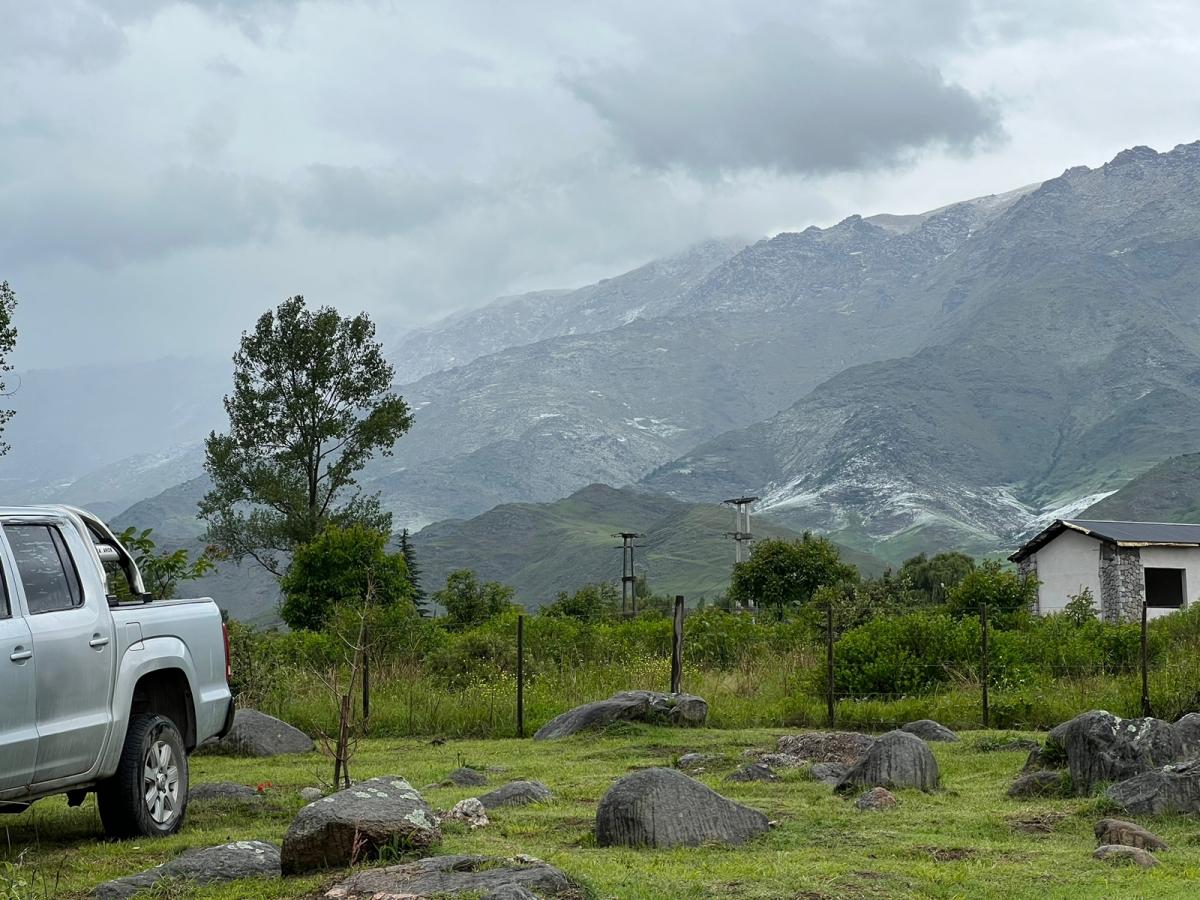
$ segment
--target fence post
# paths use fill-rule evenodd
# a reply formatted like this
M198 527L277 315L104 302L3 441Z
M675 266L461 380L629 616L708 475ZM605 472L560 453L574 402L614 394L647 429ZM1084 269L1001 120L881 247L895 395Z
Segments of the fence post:
M671 692L675 694L681 693L683 650L683 629L685 606L685 598L681 595L677 595L675 599L673 631L671 682Z
M524 716L523 652L524 648L524 614L519 614L517 620L517 649L516 674L517 734L520 739L525 737Z
M364 736L368 735L370 714L370 660L369 651L370 643L369 628L364 624L362 632L362 702L363 730Z
M984 729L990 728L989 682L990 678L989 667L989 628L987 606L986 602L980 604L980 617L982 633L981 675L982 689L982 723Z
M1143 717L1151 717L1151 706L1148 679L1148 615L1147 604L1145 599L1142 604L1141 615L1140 654L1141 684L1141 713Z
M831 602L826 608L826 627L827 633L826 637L827 699L827 726L832 730L835 725L835 692L834 669L834 636L833 607Z

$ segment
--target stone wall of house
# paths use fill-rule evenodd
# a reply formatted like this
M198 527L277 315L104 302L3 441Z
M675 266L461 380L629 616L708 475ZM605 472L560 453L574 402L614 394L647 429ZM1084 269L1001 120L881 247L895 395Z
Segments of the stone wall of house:
M1144 573L1138 548L1123 548L1105 541L1100 550L1101 617L1106 621L1113 622L1140 621L1144 599Z
M1031 553L1019 561L1018 566L1018 573L1021 578L1030 578L1037 579L1037 553ZM1034 613L1041 614L1041 601L1040 590L1036 596Z

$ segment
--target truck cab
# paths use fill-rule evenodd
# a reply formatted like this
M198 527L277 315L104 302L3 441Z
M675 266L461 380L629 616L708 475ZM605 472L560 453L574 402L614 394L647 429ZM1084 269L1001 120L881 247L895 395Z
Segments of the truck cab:
M232 724L228 650L220 613L212 599L158 601L146 594L134 559L99 518L72 507L0 508L0 712L0 811L20 811L39 798L64 792L75 806L94 790L106 832L117 837L171 834L183 823L187 799L187 755L207 737L223 735ZM130 600L121 602L112 588L112 578L126 578Z

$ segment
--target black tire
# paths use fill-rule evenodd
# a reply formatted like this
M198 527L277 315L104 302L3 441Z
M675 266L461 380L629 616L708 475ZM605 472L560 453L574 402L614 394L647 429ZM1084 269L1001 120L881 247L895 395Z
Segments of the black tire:
M188 762L181 735L172 720L159 715L141 714L131 717L117 772L97 788L99 814L106 834L111 838L150 837L168 836L179 830L185 817L188 795Z

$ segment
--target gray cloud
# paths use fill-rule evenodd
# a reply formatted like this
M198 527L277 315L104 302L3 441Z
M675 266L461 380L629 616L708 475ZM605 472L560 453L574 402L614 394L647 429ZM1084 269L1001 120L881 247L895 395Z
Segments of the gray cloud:
M607 67L566 78L570 89L609 124L614 135L638 162L658 169L679 166L707 175L744 169L762 169L810 175L890 165L934 144L964 153L1000 135L999 109L946 80L937 69L910 59L850 52L805 30L763 29L731 40L727 45L699 53L677 46L628 67Z

